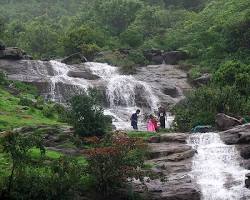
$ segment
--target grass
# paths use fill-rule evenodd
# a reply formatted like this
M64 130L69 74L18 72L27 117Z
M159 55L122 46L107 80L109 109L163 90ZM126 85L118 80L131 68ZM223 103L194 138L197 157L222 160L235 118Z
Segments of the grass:
M127 133L129 137L134 137L141 138L145 140L146 140L153 136L156 136L158 133L149 132L145 131L128 131Z
M18 105L20 99L17 97L12 95L8 92L1 88L0 89L0 131L16 128L17 127L35 125L39 125L46 124L50 125L57 124L61 124L57 120L52 118L48 118L43 115L42 111L37 109L25 106Z

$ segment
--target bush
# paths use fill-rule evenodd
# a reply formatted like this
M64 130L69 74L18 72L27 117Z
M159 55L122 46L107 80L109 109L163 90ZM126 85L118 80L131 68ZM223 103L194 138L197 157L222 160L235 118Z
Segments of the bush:
M53 118L55 115L56 114L54 108L54 104L45 104L43 107L42 112L45 117L49 118Z
M144 163L146 149L145 151L146 146L143 141L135 138L130 138L124 134L116 133L118 134L109 134L101 141L96 140L97 144L96 148L90 149L85 152L87 156L88 164L88 172L93 178L97 190L101 192L106 195L110 195L116 189L120 187L127 182L127 179L133 177L140 178L142 174L140 170Z
M4 187L0 188L2 191L2 195L0 198L5 199L55 199L75 199L82 190L82 178L85 174L85 167L75 159L64 157L59 158L61 159L47 162L44 157L33 158L30 152L34 147L39 147L42 155L44 156L45 150L41 142L42 140L34 134L27 135L10 132L8 132L1 136L1 143L3 146L5 152L10 154L12 165L10 176L5 181Z
M85 57L89 60L92 60L93 59L95 54L99 52L101 50L100 47L95 44L82 44L81 46L80 44L81 51Z
M235 87L229 86L219 87L213 84L209 86L204 86L192 92L188 95L187 99L181 102L175 106L174 110L175 116L175 120L177 127L180 131L188 131L195 126L200 125L214 125L215 121L215 117L217 113L222 112L231 115L239 115L243 114L246 106L245 103L246 101L244 97L240 95L238 91Z
M38 91L36 87L30 84L24 83L20 81L13 81L13 85L15 89L16 89L21 93L28 93L33 95L37 95L38 93Z
M21 96L18 104L22 106L28 106L31 107L36 105L34 104L36 104L34 100L25 96Z
M99 92L95 89L90 89L85 93L81 94L74 97L70 100L69 121L70 124L74 127L76 134L83 136L99 135L103 135L107 130L111 123L110 118L107 118L103 113L103 109L101 105L101 97Z

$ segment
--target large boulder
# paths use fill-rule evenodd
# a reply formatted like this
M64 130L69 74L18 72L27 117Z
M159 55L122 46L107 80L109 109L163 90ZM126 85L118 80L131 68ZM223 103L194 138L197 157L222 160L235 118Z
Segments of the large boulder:
M7 48L0 50L0 59L11 59L16 60L23 59L26 55L26 54L22 49L15 47L7 47Z
M188 58L188 54L186 52L180 51L172 51L168 52L164 52L163 55L162 54L164 60L166 64L170 64L172 65L179 64L177 63L181 60L184 60Z
M162 64L164 60L162 55L163 53L163 51L158 49L150 49L152 50L148 50L144 51L144 54L145 58L151 62L153 62L155 64Z
M212 75L208 73L204 74L201 76L193 80L193 83L198 86L206 85L207 84L211 81L212 77Z
M177 87L176 86L172 86L170 85L168 86L167 86L163 89L163 93L172 97L175 98L181 95L179 92Z
M250 144L250 124L243 124L245 125L238 126L233 128L226 131L221 132L220 135L222 140L227 144Z
M246 159L250 159L250 146L245 146L241 148L240 149L240 154L242 158Z
M77 53L73 54L67 57L62 59L61 62L69 65L74 64L79 64L85 62L87 62L87 59L80 53Z
M227 130L235 126L240 125L241 125L241 122L237 119L233 117L227 115L223 113L218 113L216 116L215 122L218 129L224 131L222 130Z

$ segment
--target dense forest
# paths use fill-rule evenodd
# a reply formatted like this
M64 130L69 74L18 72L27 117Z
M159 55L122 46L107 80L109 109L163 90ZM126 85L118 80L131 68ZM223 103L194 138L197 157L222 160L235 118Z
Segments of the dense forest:
M189 59L181 64L187 68L191 79L195 79L205 73L215 73L211 86L202 87L188 97L194 100L184 102L174 110L177 115L176 121L183 125L181 129L188 129L197 124L213 124L215 113L220 112L237 115L249 115L249 85L250 75L249 71L250 37L250 0L244 0L134 0L55 0L51 1L47 0L2 0L0 11L0 40L8 46L17 46L23 49L37 59L50 58L56 58L66 56L76 52L82 52L86 57L90 58L98 52L124 48L131 49L130 57L126 64L134 67L137 63L146 64L142 52L148 49L177 50L183 50L189 54ZM119 57L113 63L117 65L125 64ZM206 107L200 105L208 105L207 101L213 104Z

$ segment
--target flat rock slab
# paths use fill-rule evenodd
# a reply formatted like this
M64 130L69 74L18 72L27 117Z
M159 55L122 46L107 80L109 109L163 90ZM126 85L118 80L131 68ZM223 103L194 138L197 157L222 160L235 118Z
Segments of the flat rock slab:
M151 137L148 141L151 143L156 143L167 142L182 143L186 143L187 137L188 139L188 134L186 133L166 133L164 134L163 134Z
M168 156L172 154L184 152L192 149L193 148L185 144L177 143L151 143L150 145L149 143L150 153L149 152L151 160L152 159L162 157Z
M196 184L192 183L190 177L186 176L181 176L183 177L176 177L176 179L171 179L166 182L163 182L159 180L152 180L144 184L143 186L139 183L134 183L134 188L136 192L138 188L141 193L145 193L142 195L144 200L200 200L200 192Z
M238 126L226 131L220 132L221 139L227 144L250 144L250 122L249 124L245 124L240 126Z

